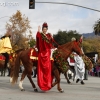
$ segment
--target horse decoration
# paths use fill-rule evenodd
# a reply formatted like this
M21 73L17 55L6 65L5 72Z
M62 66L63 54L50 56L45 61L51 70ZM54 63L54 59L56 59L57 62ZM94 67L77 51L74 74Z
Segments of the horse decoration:
M2 66L5 62L5 58L1 53L0 55L0 63ZM1 66L0 65L0 67L1 67Z
M53 53L53 58L59 70L63 73L64 73L69 69L69 65L67 61L62 57L62 52L60 52L57 50L56 49Z
M85 68L88 70L91 70L93 67L92 60L91 62L90 58L85 55L82 56L82 57L85 64Z

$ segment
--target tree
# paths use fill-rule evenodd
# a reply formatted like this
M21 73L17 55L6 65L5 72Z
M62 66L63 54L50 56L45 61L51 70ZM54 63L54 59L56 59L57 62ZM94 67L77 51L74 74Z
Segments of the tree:
M96 52L98 52L100 55L100 37L95 37L93 38L88 38L83 40L83 49L85 53Z
M33 38L28 42L30 46L30 47L34 47L36 43L36 42L34 38Z
M81 35L76 31L71 31L73 30L67 31L63 31L59 30L58 33L53 35L55 41L60 45L67 43L65 42L70 42L72 37L74 37L78 39L79 39Z
M26 44L25 45L25 41L28 41L28 38L26 36L26 31L28 33L29 32L31 28L29 19L27 19L29 18L24 15L22 15L22 13L18 10L17 12L10 17L9 21L6 25L6 29L11 29L11 31L12 39L11 37L12 45L13 49L15 49L15 47L18 47L18 49L25 48Z
M35 39L32 37L32 31L29 32L31 33L27 36L29 36L29 40L28 43L30 47L34 47L36 43Z
M100 33L100 19L96 21L93 28L94 28L94 32L96 36L97 35Z

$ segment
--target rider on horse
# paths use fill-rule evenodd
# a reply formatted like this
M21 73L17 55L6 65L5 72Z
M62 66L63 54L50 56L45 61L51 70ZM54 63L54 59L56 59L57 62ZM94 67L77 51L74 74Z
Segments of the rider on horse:
M42 90L46 91L51 89L52 79L53 79L51 74L52 68L52 66L50 58L51 52L51 48L53 47L52 44L53 39L50 33L47 33L48 27L47 23L43 23L42 28L42 32L40 32L40 26L38 27L38 31L36 37L36 43L38 44L36 44L38 51L38 69L37 67L38 73L38 84L41 89Z
M7 63L9 62L9 53L12 49L11 43L10 41L11 33L10 35L9 30L2 38L1 36L0 43L0 54L2 54L5 58L4 71L7 67ZM2 74L3 74L3 73L2 72Z

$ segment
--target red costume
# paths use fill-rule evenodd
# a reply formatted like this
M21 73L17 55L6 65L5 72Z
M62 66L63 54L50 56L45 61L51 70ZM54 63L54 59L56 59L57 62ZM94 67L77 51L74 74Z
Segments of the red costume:
M38 71L38 74L37 72L38 76L38 86L39 86L41 90L46 91L51 89L52 79L53 79L52 76L51 70L52 72L52 70L50 58L51 53L52 43L51 42L49 43L44 39L43 38L42 33L38 32L37 33L36 38L37 42L38 54L38 69L37 67ZM50 34L46 34L47 38L50 39L51 39L51 35Z

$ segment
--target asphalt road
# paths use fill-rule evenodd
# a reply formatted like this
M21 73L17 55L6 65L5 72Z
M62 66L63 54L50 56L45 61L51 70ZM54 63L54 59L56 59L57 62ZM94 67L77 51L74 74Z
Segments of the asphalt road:
M100 100L100 78L94 77L88 77L90 78L86 81L84 81L85 83L85 85L81 85L80 83L77 84L71 80L72 84L71 85L67 84L65 79L63 75L61 77L61 86L64 90L64 93L59 93L57 90L56 86L50 90L51 91L45 92L41 91L37 85L36 77L35 79L33 79L39 91L38 93L34 92L32 87L28 79L26 78L28 77L25 78L23 86L24 86L25 90L24 92L23 90L23 92L19 90L18 85L19 84L17 84L13 86L11 85L9 81L9 77L5 76L7 77L0 77L0 100ZM20 77L19 78L20 80Z

